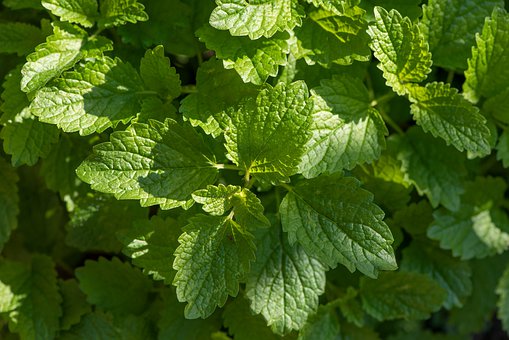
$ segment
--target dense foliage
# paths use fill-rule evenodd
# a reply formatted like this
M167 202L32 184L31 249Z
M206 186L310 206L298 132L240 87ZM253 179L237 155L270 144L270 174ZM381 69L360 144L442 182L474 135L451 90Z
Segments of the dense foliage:
M0 12L0 76L4 78L0 110L0 253L0 339L15 339L403 339L464 338L499 324L509 332L509 200L506 196L509 161L509 17L504 0L41 0L4 0Z

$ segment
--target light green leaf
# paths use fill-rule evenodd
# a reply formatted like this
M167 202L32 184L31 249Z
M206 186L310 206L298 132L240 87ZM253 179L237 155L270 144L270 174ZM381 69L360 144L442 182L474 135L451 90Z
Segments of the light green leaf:
M139 112L139 100L136 93L143 90L140 77L136 71L130 64L124 63L118 58L114 59L103 57L82 65L77 66L75 70L67 72L47 86L38 91L30 106L30 111L43 122L54 124L66 132L78 132L82 135L87 135L96 132L100 132L121 122L126 123Z
M76 26L63 22L53 22L53 34L47 38L46 42L37 46L35 52L27 56L27 60L22 69L21 90L28 93L36 90L42 87L52 79L59 76L62 72L72 67L81 59L87 56L93 57L99 56L105 51L112 49L112 42L103 37L90 38L84 30Z
M363 277L360 282L360 293L364 309L371 315L378 320L391 320L401 318L409 320L419 320L428 318L431 313L437 311L443 303L446 297L446 291L435 281L422 274L401 272L389 272L381 274L377 280L370 279Z
M397 268L394 252L391 246L393 239L389 228L383 221L384 213L378 206L373 203L373 195L369 192L360 188L360 183L354 177L322 176L313 179L300 182L286 195L281 204L280 211L283 228L288 234L290 245L298 241L308 253L313 254L324 263L333 268L340 262L352 272L356 269L371 277L377 277L379 270L393 270Z
M243 36L247 35L254 40L263 36L269 38L279 31L291 30L296 26L300 26L304 13L302 8L297 1L291 0L271 0L250 2L246 0L216 0L217 7L212 12L210 18L210 25L217 29L224 30L229 30L231 35L236 36Z
M504 330L509 331L509 267L507 267L504 272L497 285L496 292L499 297L497 304L498 309L497 316L501 320L502 324Z
M144 10L145 8L143 4L137 2L137 0L100 0L100 15L98 22L99 27L106 28L123 25L127 23L135 23L139 21L144 21L148 20L148 16Z
M5 22L0 24L0 53L16 53L19 55L24 55L32 52L35 46L44 41L44 36L41 30L37 27L25 23L17 22Z
M431 0L427 5L423 5L423 17L420 23L419 27L429 44L430 50L433 56L433 63L444 68L463 70L467 68L467 59L471 54L471 47L475 42L475 34L481 31L486 17L490 16L495 6L504 7L504 0Z
M203 204L203 210L207 212L212 215L220 216L223 215L233 207L232 198L235 195L241 192L242 188L238 186L230 185L226 186L222 184L217 185L219 186L208 185L206 189L196 190L192 195L193 199L198 203Z
M0 159L0 184L0 252L4 245L9 239L12 231L17 228L18 222L17 217L19 213L19 199L17 182L20 180L14 168L12 168L1 156Z
M312 340L316 339L327 340L333 340L337 339L340 332L340 328L339 323L336 316L332 313L330 308L324 307L319 307L317 313L310 316L307 321L303 328L299 332L298 340Z
M503 167L505 168L509 167L509 134L508 130L504 130L504 132L500 135L498 143L496 148L497 150L497 155L496 153L497 160L502 161Z
M53 14L60 17L61 21L67 21L73 23L77 23L85 27L92 27L98 15L98 9L97 0L42 0L42 5Z
M503 200L506 185L502 178L480 177L473 181L465 184L465 192L462 196L461 208L457 211L453 212L442 209L435 211L434 216L435 220L428 230L428 237L440 241L440 246L444 249L452 249L453 255L465 260L475 258L481 258L503 252L509 248L509 218L505 212L498 207Z
M306 178L317 177L320 173L329 174L346 169L351 170L357 165L377 159L385 145L384 135L388 133L383 120L375 109L371 108L368 92L361 79L344 75L336 76L329 80L322 80L321 86L312 90L312 98L314 102L314 108L313 121L310 128L313 134L306 146L306 151L299 166L299 170Z
M175 259L173 267L177 271L173 283L177 288L177 296L180 302L188 302L185 309L185 318L205 318L211 315L217 306L222 307L225 303L229 295L236 296L239 289L239 282L249 272L250 262L254 260L254 254L255 246L253 242L253 236L228 217L222 217L198 215L189 220L190 224L184 228L184 232L179 238L180 245L175 252Z
M382 70L387 85L392 87L394 91L400 95L406 94L408 90L408 86L414 83L419 83L426 79L427 75L431 70L431 55L428 49L428 45L419 31L417 24L413 24L409 18L403 17L395 9L388 12L381 7L375 7L375 23L369 26L368 32L372 39L370 46L373 51L375 56L381 63L377 66Z
M75 274L79 282L80 289L87 295L87 301L92 304L118 315L124 316L128 314L141 314L146 310L150 291L152 287L151 281L138 270L134 268L127 262L123 263L119 259L114 257L111 261L101 257L96 261L87 260L84 266L75 270Z
M399 146L398 158L402 163L402 169L406 174L409 181L415 185L420 195L426 195L434 208L441 204L451 210L458 210L460 202L459 196L463 193L462 180L466 173L465 162L463 155L452 148L446 146L444 142L425 133L420 129L416 127L408 130L403 138L396 139Z
M123 230L117 231L117 237L124 244L123 253L131 258L134 265L141 267L146 275L151 275L154 280L164 280L165 284L170 284L173 280L175 273L172 267L174 259L173 253L178 246L178 237L181 231L177 224L170 218L165 219L155 216L148 220L136 220L133 225Z
M282 335L294 330L298 330L303 327L309 315L315 312L318 306L318 298L324 292L325 284L325 266L318 260L310 255L298 244L292 246L288 242L286 236L282 231L279 224L274 223L272 227L267 229L261 229L257 237L258 241L256 255L256 261L253 265L246 282L246 295L251 302L251 309L256 313L261 313L274 332Z
M134 123L125 131L114 132L110 136L110 142L100 144L94 147L94 153L85 160L77 170L78 177L90 184L94 190L114 194L117 199L139 199L142 206L160 204L163 209L169 209L181 206L188 207L192 204L191 193L214 182L216 177L217 170L214 165L214 156L205 144L202 138L187 124L181 126L175 120L168 119L163 123L152 120L147 124Z
M251 99L245 101L238 110L232 113L232 123L225 132L226 147L228 151L228 158L247 172L267 182L275 183L289 181L288 177L297 173L301 155L303 154L305 145L309 138L308 129L312 119L311 114L312 104L308 99L309 93L305 83L301 81L287 85L280 83L273 87L266 85L255 100Z
M180 112L190 121L193 126L200 126L207 134L211 134L215 137L222 133L229 121L228 112L235 109L243 98L256 97L258 90L253 84L243 82L238 73L233 70L225 70L222 62L216 59L212 59L204 63L198 69L196 78L197 92L189 95L181 101Z
M262 38L253 41L247 37L233 37L227 32L217 30L207 25L198 30L196 34L206 44L207 48L215 51L216 57L222 60L223 64L226 69L234 69L240 75L244 82L250 82L254 84L261 85L270 77L274 77L277 75L279 66L284 66L287 62L287 55L289 52L288 40L290 36L287 32L274 34L270 39Z
M424 87L412 88L410 98L413 103L411 106L411 112L418 124L422 127L424 131L429 132L436 137L440 137L445 140L447 145L451 144L460 151L466 150L478 156L485 156L491 153L490 140L490 131L487 126L485 117L479 113L479 109L471 104L461 96L456 88L451 88L449 84L438 82L429 83Z
M158 92L159 95L169 101L179 96L181 92L180 82L180 78L174 67L171 67L169 58L165 57L163 46L160 45L151 50L147 50L144 57L141 59L140 68L140 73L146 89Z
M63 281L59 281L60 292L61 292L63 301L62 306L62 316L60 322L60 328L63 330L69 330L74 325L79 323L83 316L91 311L91 306L87 303L85 294L79 289L79 285L75 279L70 279Z
M57 284L57 275L52 261L49 257L42 255L34 255L29 263L13 262L5 260L0 262L0 311L9 323L9 330L19 334L22 339L54 339L59 328L59 320L62 314L62 310L60 305L62 301Z
M405 271L421 273L433 279L447 292L447 296L443 304L445 308L450 309L453 307L462 307L463 301L472 293L471 270L468 263L452 257L450 253L439 249L429 242L413 241L410 246L403 249L403 259L401 265L401 270Z
M463 85L463 89L466 97L473 102L477 102L482 97L488 98L496 95L509 87L509 68L507 68L509 61L509 50L505 48L509 43L509 14L502 8L498 7L494 9L491 17L487 18L481 34L476 36L476 45L472 50L472 56L468 61L468 68L465 72L466 81Z

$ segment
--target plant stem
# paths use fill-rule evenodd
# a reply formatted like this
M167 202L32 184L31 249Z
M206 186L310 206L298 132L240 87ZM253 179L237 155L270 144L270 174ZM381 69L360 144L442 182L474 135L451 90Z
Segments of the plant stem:
M213 167L220 170L233 170L238 171L242 170L242 169L235 165L231 164L214 164Z
M181 93L185 94L196 93L198 92L196 86L197 85L186 85L181 87Z
M396 95L394 92L390 91L379 97L373 100L372 99L371 106L374 107L389 101L395 97Z
M394 120L388 115L384 112L383 111L379 111L382 117L386 123L390 126L400 135L404 135L404 132Z
M452 69L451 71L449 71L447 76L446 83L447 83L451 84L454 79L455 73Z

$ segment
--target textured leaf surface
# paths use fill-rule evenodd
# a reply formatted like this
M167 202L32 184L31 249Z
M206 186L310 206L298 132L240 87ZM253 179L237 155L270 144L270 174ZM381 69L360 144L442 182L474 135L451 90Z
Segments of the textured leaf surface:
M447 147L442 141L422 132L419 128L412 128L407 131L404 138L398 140L399 148L398 158L402 163L402 169L406 174L410 182L414 184L421 195L426 195L434 208L441 204L451 210L458 210L460 202L459 195L463 193L462 178L466 173L466 169L464 163L464 157L458 152L450 147Z
M351 271L358 270L371 277L377 277L379 270L393 270L397 268L392 247L393 238L388 227L383 221L384 213L378 206L373 203L373 195L369 192L360 188L360 184L354 177L321 176L315 179L303 181L290 191L282 201L280 211L283 228L288 234L290 243L294 245L297 240L309 254L313 254L319 259L330 267L334 267L339 263L343 264Z
M277 75L279 66L284 66L287 62L287 55L289 51L288 41L289 33L277 33L269 39L263 38L252 40L247 37L233 37L227 32L223 31L219 31L209 26L205 26L197 31L197 34L210 50L214 50L217 57L223 60L223 64L226 69L235 69L244 82L249 82L260 85L264 83L269 77L273 77Z
M44 41L44 37L42 32L39 28L32 25L18 22L11 22L7 23L0 23L0 53L16 53L19 55L24 55L30 52L40 43Z
M416 121L426 132L430 132L434 137L440 137L446 141L447 145L451 144L461 151L466 150L474 154L481 156L487 155L491 152L490 141L490 132L486 124L486 119L480 114L478 109L462 97L455 88L451 88L449 84L439 83L436 82L432 83L428 83L426 87L416 88L411 91L411 100L414 102L411 106L411 111Z
M175 221L169 218L163 219L155 215L151 220L136 220L131 227L125 229L118 232L117 236L124 246L123 253L131 258L134 265L142 268L144 273L151 276L156 280L164 280L165 284L170 284L173 280L175 273L172 267L174 258L173 254L178 245L178 237L180 233L180 229Z
M97 11L98 9L97 0L43 0L41 4L53 14L60 17L61 20L80 24L86 27L92 27L98 15Z
M490 18L487 18L481 34L476 36L476 45L472 50L472 56L468 61L468 68L465 72L466 80L463 87L466 97L473 102L477 102L482 97L492 97L509 87L509 70L507 66L509 62L509 50L505 48L509 43L509 14L502 8L496 8Z
M260 234L257 234L258 245L255 262L246 283L246 296L251 300L251 309L256 313L261 313L273 331L279 334L285 334L292 330L302 328L310 314L317 310L319 296L323 293L325 286L325 266L314 257L308 255L303 248L298 244L291 246L278 224L274 224L271 228L261 230Z
M35 255L29 263L14 262L3 260L0 264L0 313L3 313L9 322L9 327L12 332L17 333L24 339L50 339L55 337L59 327L59 322L62 312L60 304L62 300L59 292L54 265L51 259L42 255Z
M340 332L340 326L336 316L333 314L329 308L323 307L324 308L319 308L316 314L312 315L308 318L307 322L301 330L300 329L298 340L311 340L315 339L332 340L336 339Z
M440 246L445 249L451 249L454 255L464 259L481 258L503 252L509 248L509 219L505 212L500 209L499 205L503 200L506 184L501 178L479 177L475 181L465 184L465 192L462 197L461 208L457 211L453 212L441 209L434 212L434 221L428 230L428 237L440 241Z
M82 319L81 322L73 327L68 331L63 333L61 337L62 340L69 340L94 339L100 340L104 339L113 340L122 340L121 336L113 324L110 317L104 313L100 312L94 312L85 315Z
M274 87L268 85L263 89L255 100L247 100L233 115L231 125L225 132L226 147L228 151L228 157L236 164L246 171L266 181L274 183L282 181L288 181L288 177L298 172L298 165L306 143L308 139L308 128L311 122L311 103L308 99L309 94L306 84L302 82L296 82L288 85L280 83Z
M168 100L170 100L179 96L181 92L180 82L180 78L174 67L171 67L169 58L165 57L163 46L160 45L151 50L147 50L144 57L141 59L140 68L140 72L146 89L152 90L158 92L160 96Z
M210 17L210 23L214 28L222 30L229 30L232 36L243 36L248 35L252 40L257 39L263 36L268 38L274 35L278 31L291 30L296 26L301 24L303 13L301 6L295 1L291 0L272 0L256 1L252 2L244 0L216 0L217 7L213 11Z
M188 303L185 309L185 318L205 318L211 315L217 306L222 307L225 303L229 295L236 296L239 289L239 282L249 272L250 262L254 260L254 254L255 246L253 242L253 236L248 232L242 229L238 224L227 217L222 217L198 215L189 220L190 224L184 228L184 232L179 238L180 245L175 252L175 259L173 267L177 271L173 283L177 288L177 294L179 301Z
M135 123L125 131L111 133L110 142L100 144L94 147L94 153L81 164L77 171L78 176L86 182L91 184L94 190L114 194L117 199L140 199L142 206L160 204L163 209L168 209L180 206L190 206L192 192L214 182L218 170L213 165L214 157L198 134L188 125L182 126L169 118L164 124L153 120L146 124Z
M420 9L421 0L407 0L403 1L399 0L364 0L360 2L360 6L366 10L370 21L373 17L371 13L373 13L376 6L381 6L387 9L396 9L402 16L406 16L413 20L417 19L421 16L422 12L421 7Z
M0 174L3 174L0 178L0 251L9 239L12 231L17 228L18 223L17 216L19 213L19 200L17 183L19 178L15 170L0 156Z
M350 170L358 164L372 161L379 157L382 150L385 146L384 135L388 133L385 124L376 110L371 108L368 93L361 79L348 76L335 76L330 80L323 80L320 87L312 89L312 98L314 102L314 108L313 121L310 128L313 134L306 146L306 150L299 167L301 172L308 178L315 177L321 173L329 174L346 169Z
M446 297L446 292L438 283L424 275L415 273L395 272L391 273L384 273L376 280L365 278L361 278L361 288L360 293L364 309L371 315L378 320L389 320L401 318L412 320L427 319L432 312L436 311L440 308Z
M386 84L392 87L394 91L403 96L408 91L406 87L412 83L418 83L426 79L427 75L431 70L431 55L428 50L428 46L421 34L417 25L412 23L410 19L406 17L402 17L396 10L387 11L380 7L375 7L375 23L369 27L368 32L372 39L370 46L374 52L375 57L380 61L379 68L383 71L383 75L387 82Z
M452 257L448 252L438 249L431 244L415 241L411 245L403 250L403 260L401 264L401 269L405 271L421 273L426 275L433 279L447 292L447 296L444 302L444 306L448 309L455 307L462 307L462 302L472 293L471 270L468 263Z
M98 21L99 26L106 28L123 25L127 23L135 23L139 21L144 21L148 20L148 17L144 10L144 5L136 1L138 0L102 0L100 3L100 17Z
M101 132L110 127L115 126L120 122L126 123L138 113L139 107L137 92L143 90L140 77L134 68L128 64L116 59L105 57L76 67L74 71L67 72L48 86L38 91L30 106L30 110L43 122L54 124L66 132L78 132L82 135L87 135L96 132Z
M22 69L21 90L28 93L38 89L42 87L52 79L59 76L62 72L72 67L81 59L86 56L98 56L104 51L112 49L112 42L103 37L93 38L89 38L87 34L83 29L65 22L53 22L53 34L47 38L45 43L38 45L34 53L28 55L27 60Z
M87 301L92 304L118 315L139 314L146 310L148 295L152 287L150 280L139 271L127 263L123 263L117 257L110 260L101 257L96 261L87 260L83 267L76 269L75 273L78 280L80 288L87 296Z

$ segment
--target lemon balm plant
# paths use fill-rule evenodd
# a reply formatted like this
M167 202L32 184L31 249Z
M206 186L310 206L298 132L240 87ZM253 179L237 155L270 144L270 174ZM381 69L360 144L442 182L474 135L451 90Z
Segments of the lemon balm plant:
M509 17L504 0L330 0L139 0L4 0L0 13L0 72L4 79L1 100L0 207L0 337L8 339L350 339L462 337L483 331L499 319L504 330L509 330L509 201L506 197L509 159Z

